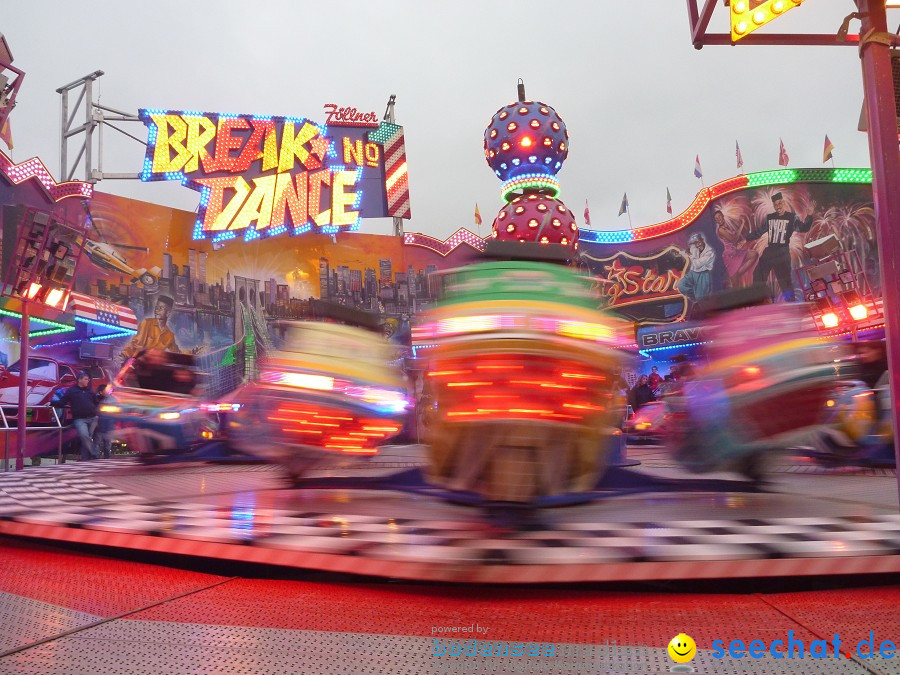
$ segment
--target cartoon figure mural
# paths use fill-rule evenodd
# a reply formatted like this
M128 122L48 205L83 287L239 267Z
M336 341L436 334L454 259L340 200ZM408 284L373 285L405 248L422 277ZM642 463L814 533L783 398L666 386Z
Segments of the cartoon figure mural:
M704 235L699 232L695 232L688 238L688 268L676 287L684 296L695 302L701 300L713 292L713 271L716 261L716 254L714 249L708 245Z
M795 212L788 210L788 206L782 192L774 192L770 198L774 211L768 213L758 221L758 225L752 236L757 237L756 249L762 251L754 271L754 283L765 283L769 281L769 274L775 274L783 299L788 302L795 300L794 283L791 272L797 265L792 263L791 247L806 241L800 236L796 243L791 243L795 234L804 234L810 231L813 221L813 212L816 208L817 203L813 199L807 207L811 210L802 221Z
M716 226L716 233L724 247L722 258L727 273L729 286L733 288L744 287L752 283L752 272L759 258L759 254L747 240L751 229L748 217L741 213L737 199L723 199L713 213Z
M582 239L582 266L587 268L600 288L600 306L615 310L642 324L658 324L689 318L694 304L710 293L727 288L744 288L756 282L768 283L774 302L792 302L802 299L800 289L808 284L800 268L814 262L804 245L833 234L844 251L854 251L876 294L880 286L871 185L834 182L798 182L739 190L710 201L690 223L666 236L641 236L640 228L631 236L620 235L609 240L624 243L600 243ZM667 289L664 298L644 293L641 285L646 271L656 277L661 269L673 267L664 260L681 259L685 270L673 269L677 281ZM685 305L683 312L676 303L679 298ZM649 230L660 230L662 225L653 225Z
M140 324L136 334L122 352L123 358L130 358L143 349L160 350L171 352L177 352L181 351L176 343L174 334L167 324L174 305L174 300L167 296L158 296L155 304L154 315L143 319Z

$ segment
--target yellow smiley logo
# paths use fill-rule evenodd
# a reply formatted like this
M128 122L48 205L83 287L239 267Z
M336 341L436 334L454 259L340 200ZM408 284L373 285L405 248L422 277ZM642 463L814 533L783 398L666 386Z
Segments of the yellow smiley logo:
M696 645L693 639L684 633L681 633L672 638L668 645L667 650L671 658L678 663L686 663L692 660L696 654Z

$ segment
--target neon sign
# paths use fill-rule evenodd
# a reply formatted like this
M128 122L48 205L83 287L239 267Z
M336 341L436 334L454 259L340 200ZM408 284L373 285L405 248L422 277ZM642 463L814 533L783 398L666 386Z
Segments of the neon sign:
M355 107L339 107L333 103L324 104L324 109L327 116L326 120L326 124L334 126L347 126L378 127L379 123L378 118L375 112L362 113L357 111Z
M612 256L601 259L582 253L582 259L596 276L596 283L600 286L601 307L613 309L637 321L649 323L665 323L683 319L687 309L687 300L677 289L678 282L685 274L689 262L681 250L671 246L656 254L648 257L638 257L621 251Z
M178 180L185 186L200 192L200 204L193 234L194 239L212 238L213 243L243 236L245 241L285 233L296 235L311 231L327 234L357 230L362 218L399 216L409 218L409 198L402 127L372 119L373 114L335 106L331 128L300 118L141 109L138 114L148 127L148 145L141 176L143 181ZM402 167L396 164L398 151L403 157Z

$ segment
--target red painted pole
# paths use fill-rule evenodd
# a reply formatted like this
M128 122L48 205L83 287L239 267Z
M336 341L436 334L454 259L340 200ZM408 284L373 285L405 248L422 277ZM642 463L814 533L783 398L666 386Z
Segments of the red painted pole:
M862 20L860 39L864 90L867 107L868 135L873 178L874 205L877 223L883 300L884 304L889 367L895 456L900 468L900 306L898 288L900 280L900 155L891 61L889 45L876 41L866 41L871 36L890 38L886 19L885 0L858 0ZM900 499L900 472L898 472L898 499Z
M23 470L27 436L27 406L29 342L28 335L30 331L29 311L28 302L23 299L20 335L19 382L17 432L16 472Z

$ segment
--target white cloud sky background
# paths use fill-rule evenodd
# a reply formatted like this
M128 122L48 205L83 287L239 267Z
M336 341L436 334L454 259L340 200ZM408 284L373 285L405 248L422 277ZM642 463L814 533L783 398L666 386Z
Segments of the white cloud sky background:
M481 0L310 3L305 1L188 3L166 0L143 4L95 0L87 5L38 0L5 1L0 27L25 78L11 122L16 162L39 155L59 179L59 87L100 68L100 103L129 112L142 107L301 116L324 122L323 103L333 102L383 114L390 94L397 94L396 119L405 127L413 213L405 229L445 238L461 226L473 228L475 202L479 204L486 234L501 203L498 181L483 159L482 133L496 109L516 99L516 78L524 78L529 98L551 104L566 122L570 137L570 155L560 172L561 198L580 218L587 198L594 230L627 228L627 216L616 217L623 194L627 190L634 227L665 220L666 188L671 190L675 214L686 208L701 187L693 172L695 155L699 153L706 186L737 174L734 143L739 140L747 172L777 169L779 137L783 139L793 167L821 167L825 133L834 142L837 166L870 167L866 134L856 131L863 94L858 52L853 47L708 47L695 51L690 41L686 3L681 0L558 0L554 2ZM845 15L856 10L852 0L809 0L763 31L835 33ZM174 183L103 180L98 190L195 211L200 194ZM103 161L105 172L139 172L145 149L107 129ZM710 32L728 32L728 9L717 6ZM391 233L390 219L363 221L362 232ZM147 138L143 124L119 124L138 137ZM887 19L892 27L900 12L890 11Z

